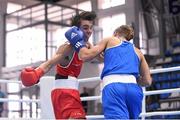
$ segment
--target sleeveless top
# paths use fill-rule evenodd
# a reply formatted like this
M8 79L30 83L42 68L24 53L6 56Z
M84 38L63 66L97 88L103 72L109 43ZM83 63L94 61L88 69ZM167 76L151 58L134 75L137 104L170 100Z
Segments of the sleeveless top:
M139 74L139 68L140 62L139 58L136 53L134 47L134 45L128 41L122 41L122 43L118 45L111 48L107 48L105 51L104 56L104 66L103 70L101 74L101 78L102 80L104 76L115 74L128 74L133 75L137 78Z
M78 77L80 73L82 67L83 61L79 59L78 54L79 53L75 52L74 51L73 56L71 60L67 66L65 67L64 67L59 64L56 65L56 68L57 74L64 76L69 76Z

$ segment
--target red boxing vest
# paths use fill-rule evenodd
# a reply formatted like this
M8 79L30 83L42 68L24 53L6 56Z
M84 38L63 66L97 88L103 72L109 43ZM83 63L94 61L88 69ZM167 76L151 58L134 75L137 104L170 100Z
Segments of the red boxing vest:
M73 56L69 64L65 67L64 67L59 64L56 65L56 70L59 75L65 76L69 76L78 77L80 73L82 67L83 61L79 59L78 54L77 52L74 52Z

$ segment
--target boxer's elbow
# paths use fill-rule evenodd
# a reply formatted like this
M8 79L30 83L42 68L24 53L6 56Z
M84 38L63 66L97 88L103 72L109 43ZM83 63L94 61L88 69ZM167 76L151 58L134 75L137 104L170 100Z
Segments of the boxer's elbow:
M152 84L152 80L148 80L147 82L147 86L150 86Z
M137 79L138 84L142 85L143 86L150 86L152 83L152 78L150 77L145 77L141 76L141 77Z
M145 77L145 81L147 82L145 82L147 86L150 86L152 83L152 78L150 77L146 78Z

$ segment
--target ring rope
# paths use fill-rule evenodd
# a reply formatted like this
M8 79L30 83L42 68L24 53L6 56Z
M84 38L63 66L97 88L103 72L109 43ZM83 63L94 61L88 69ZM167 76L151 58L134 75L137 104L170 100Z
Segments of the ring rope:
M30 100L16 99L15 101L15 99L1 98L0 97L0 102L24 102L29 103L33 102L40 103L40 100L38 99L34 100Z

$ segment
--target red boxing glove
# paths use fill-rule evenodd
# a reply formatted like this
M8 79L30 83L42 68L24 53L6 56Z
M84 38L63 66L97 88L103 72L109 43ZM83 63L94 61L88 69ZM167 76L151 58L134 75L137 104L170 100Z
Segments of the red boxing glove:
M20 77L23 85L27 87L31 86L38 83L40 78L40 77L44 75L44 71L40 68L37 68L35 69L31 67L28 67L26 68L21 71L21 73Z

